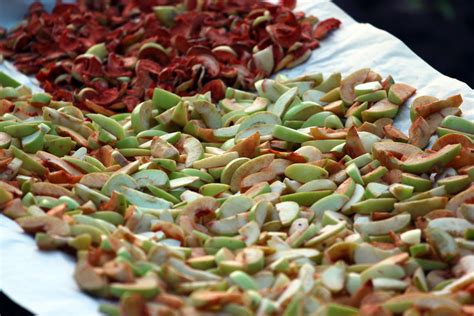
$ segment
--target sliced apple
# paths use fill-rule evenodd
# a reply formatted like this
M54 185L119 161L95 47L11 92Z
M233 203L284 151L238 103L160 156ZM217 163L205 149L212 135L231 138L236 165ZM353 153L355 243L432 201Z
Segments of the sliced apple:
M464 203L465 203L469 204L474 198L474 186L471 185L469 188L459 193L452 198L450 199L445 208L453 211L457 211L458 208Z
M370 69L369 68L365 68L354 72L342 80L340 84L340 91L341 99L348 105L353 103L356 96L354 89L356 86L365 82L369 73Z
M48 234L60 236L68 236L70 233L70 228L68 224L58 217L43 215L41 216L27 216L19 218L15 221L27 232L30 233L43 232L47 232Z
M424 119L425 118L421 117L417 117L410 127L409 132L409 138L408 142L413 145L422 148L426 147L428 145L430 138L432 134L432 129Z
M440 111L446 108L450 107L454 107L458 108L462 104L463 100L461 95L455 95L443 100L439 100L429 103L425 103L419 104L414 107L416 114L423 117L427 117L429 115Z
M403 229L409 225L411 218L410 214L400 214L383 220L368 222L363 222L355 223L354 226L355 230L362 234L367 235L387 235L390 231L397 232Z
M392 142L378 142L373 145L372 150L372 154L374 158L380 161L380 163L390 169L398 169L403 162L398 158L396 158L401 156L410 157L419 155L424 152L419 148L415 146L408 144Z
M122 297L123 294L128 293L138 294L145 298L151 298L157 295L160 290L157 277L154 273L150 273L140 278L138 278L132 283L110 283L110 292L113 296L118 297Z
M102 193L108 195L106 196L111 196L114 191L121 193L123 192L123 187L127 187L132 189L136 189L139 188L139 183L132 177L126 174L118 173L117 173L108 178L101 190Z
M246 157L251 158L255 157L255 156L257 152L257 146L260 145L260 134L258 131L245 138L241 141L229 149L228 148L229 153L233 151L238 153L239 157Z
M295 180L302 183L306 183L312 180L323 178L327 178L328 172L324 169L320 167L311 164L305 163L296 163L287 167L285 171L285 175L291 179Z
M271 162L272 162L274 158L274 154L266 154L255 158L249 161L244 162L243 164L238 167L232 175L230 181L231 189L233 192L237 192L239 190L242 179L248 175L257 172L262 169L269 166Z
M395 84L391 85L389 90L388 91L388 97L389 101L395 104L400 105L404 104L416 91L416 89L406 84L400 83L393 83Z
M354 91L356 96L358 96L374 92L383 88L380 82L378 81L372 81L370 82L366 82L358 85L354 87Z
M361 113L361 118L362 116L363 121L371 122L375 122L377 120L381 118L393 118L397 115L399 107L398 105L392 103L387 99L382 99L366 110Z
M442 167L449 163L453 159L460 153L461 149L461 144L452 144L444 147L437 152L429 154L411 157L404 161L401 165L401 169L404 171L413 173L417 174L424 173L429 171L435 167Z

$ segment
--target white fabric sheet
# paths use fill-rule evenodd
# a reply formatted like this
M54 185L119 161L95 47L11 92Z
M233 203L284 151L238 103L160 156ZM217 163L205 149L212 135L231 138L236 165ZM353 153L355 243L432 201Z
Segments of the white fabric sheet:
M403 82L418 88L417 95L431 95L442 98L458 93L462 94L464 101L462 108L465 117L474 120L474 92L468 85L458 80L445 76L434 69L414 53L403 43L392 35L369 24L358 23L333 3L327 0L300 0L297 9L317 16L321 19L336 17L343 22L342 27L321 43L321 47L314 51L310 59L304 64L283 73L289 76L296 76L306 73L321 72L328 76L331 72L340 71L345 75L360 68L369 67L384 76L391 74L397 82ZM75 262L73 258L60 252L47 253L38 251L32 238L24 234L14 222L0 214L0 288L10 297L19 304L38 315L97 315L99 301L80 292L72 277ZM36 83L29 78L19 73L6 61L0 68L24 83L33 87ZM398 116L395 125L406 133L410 124L408 107L404 106ZM16 10L14 15L0 14L0 26L12 26L21 15ZM2 8L6 5L6 0L0 0ZM9 5L14 6L10 0Z

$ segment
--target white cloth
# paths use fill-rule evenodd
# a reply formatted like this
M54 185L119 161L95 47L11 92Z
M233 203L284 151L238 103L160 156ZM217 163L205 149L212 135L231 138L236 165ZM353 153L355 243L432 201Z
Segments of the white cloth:
M383 76L391 74L397 82L403 82L418 88L417 95L430 95L442 98L459 93L463 95L464 101L462 108L465 117L474 120L474 92L468 85L458 80L443 75L431 67L414 53L403 43L392 35L369 24L358 23L329 0L299 0L297 9L317 16L321 19L336 17L343 22L342 27L325 39L307 62L295 68L282 72L290 76L296 76L305 73L321 72L326 75L339 70L345 75L360 68L369 67ZM9 297L35 314L42 315L98 315L98 301L80 292L72 277L75 259L60 252L45 253L37 251L34 240L22 233L14 222L0 214L0 287ZM14 25L22 15L27 1L12 1L0 0L0 26ZM406 133L410 124L408 107L404 106L398 115L395 125ZM30 78L20 74L6 61L0 68L10 74L23 83L34 85ZM8 12L4 8L8 2Z

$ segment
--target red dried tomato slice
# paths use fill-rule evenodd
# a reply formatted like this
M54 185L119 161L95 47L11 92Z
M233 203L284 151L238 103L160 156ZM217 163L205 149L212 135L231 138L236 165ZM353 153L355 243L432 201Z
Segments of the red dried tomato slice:
M96 1L77 0L77 3L63 3L59 0L51 13L46 12L39 2L32 3L24 22L10 32L0 29L0 53L6 58L12 60L21 71L36 75L44 89L57 98L76 102L79 107L86 98L104 110L131 111L136 104L151 96L155 87L162 87L182 95L188 95L210 91L215 99L222 96L227 86L244 89L254 89L254 82L267 74L255 67L254 54L271 46L275 65L274 71L286 65L293 66L304 61L312 49L319 47L319 40L341 24L336 18L323 21L315 28L315 18L308 17L302 12L291 12L296 6L296 0L280 0L279 5L264 1L246 0L208 1L186 0L174 1L170 0ZM169 15L156 13L156 6L165 6L168 13L178 4L182 7Z
M297 1L295 0L280 0L280 3L281 5L290 9L293 10L296 6Z

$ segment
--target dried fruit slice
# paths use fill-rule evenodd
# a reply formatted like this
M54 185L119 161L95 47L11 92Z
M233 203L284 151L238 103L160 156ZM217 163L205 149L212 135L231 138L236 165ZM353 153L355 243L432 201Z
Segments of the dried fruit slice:
M341 99L348 105L352 104L356 96L354 89L356 86L366 81L368 74L370 70L369 68L365 68L357 71L351 74L345 78L341 81L341 86L340 91Z
M441 167L447 164L458 155L461 149L461 145L457 144L457 145L451 144L453 145L448 145L436 152L425 156L417 157L411 157L404 161L401 165L402 170L408 172L418 174L426 172L432 169L437 166Z

